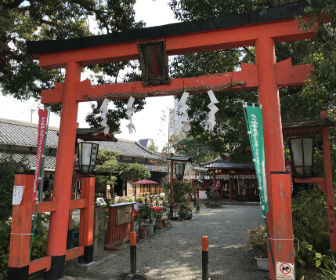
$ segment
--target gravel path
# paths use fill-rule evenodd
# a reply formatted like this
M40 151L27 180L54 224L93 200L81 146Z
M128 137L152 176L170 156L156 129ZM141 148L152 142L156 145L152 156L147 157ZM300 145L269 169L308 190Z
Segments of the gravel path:
M209 238L209 275L211 279L240 280L259 280L268 279L268 273L257 270L255 262L248 251L246 245L248 240L247 229L255 227L263 222L260 216L259 206L255 204L224 203L221 208L211 208L201 205L201 213L193 215L193 220L183 222L173 221L170 227L157 232L146 240L141 240L137 245L137 272L149 280L170 279L178 280L201 279L201 236L206 234ZM121 246L118 252L109 252L107 257L101 260L86 276L97 279L121 279L120 274L129 272L130 267L129 260L129 247L128 243Z

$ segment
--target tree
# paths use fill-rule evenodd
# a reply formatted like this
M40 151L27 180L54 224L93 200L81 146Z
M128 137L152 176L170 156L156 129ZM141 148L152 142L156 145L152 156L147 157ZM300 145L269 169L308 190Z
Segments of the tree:
M99 150L97 158L97 163L95 168L96 180L96 188L100 190L105 190L106 186L109 185L113 184L116 179L116 174L120 172L121 167L118 162L116 158L118 154L118 152L114 151L109 151Z
M4 222L8 220L8 219L11 215L12 209L12 195L14 183L14 176L20 165L20 164L16 163L11 157L7 157L0 160L0 195L1 199L0 206L0 222Z
M134 15L134 8L135 0L113 0L109 1L87 0L76 0L72 1L54 0L39 1L35 0L9 0L0 2L0 88L3 95L12 95L18 99L39 98L42 89L52 88L55 82L63 82L65 73L60 70L45 70L40 68L36 59L27 55L25 40L47 40L76 38L93 35L95 24L99 34L104 34L123 31L144 26L144 22L135 22ZM94 65L90 67L96 74L94 79L100 84L118 80L119 72L127 65L131 64L127 62L105 64L98 66ZM115 102L115 108L113 112L109 111L109 123L112 133L119 131L120 118L126 118L124 102ZM138 100L135 104L138 110L143 108L144 100ZM91 125L97 127L97 121L89 117L88 120ZM52 106L53 111L59 111L60 106Z
M313 15L320 11L330 16L330 23L323 23L320 18L312 17L312 22L317 20L320 22L316 39L310 40L280 43L276 45L277 62L291 57L294 64L301 64L310 63L314 65L315 69L311 77L311 82L302 87L281 88L280 93L283 121L296 120L303 118L317 118L321 109L327 108L331 114L335 116L335 101L336 77L334 71L329 71L336 68L335 41L335 16L336 10L334 1L318 1L321 7L307 9L307 15ZM233 159L238 158L247 151L249 144L244 121L241 100L257 103L257 90L250 91L228 91L221 93L216 93L216 97L221 102L217 105L219 110L216 115L217 123L213 132L209 133L202 125L208 111L207 105L209 101L208 95L192 95L188 100L189 109L188 114L191 121L191 128L190 135L199 138L202 143L206 143L216 152L220 154L233 153ZM255 63L254 47L249 47L183 55L175 57L170 69L171 73L174 77L188 77L236 70L241 61ZM205 0L198 1L186 0L171 0L170 5L177 19L184 21L200 20L230 14L242 14L248 12L267 8L281 4L287 4L295 1L269 1L255 0L247 1L243 0L227 1L215 0L211 1Z
M129 165L122 171L121 176L122 179L132 181L134 182L142 179L146 179L151 177L151 175L148 169L138 164L132 164L130 165Z
M220 155L214 151L213 148L206 143L202 143L200 140L200 137L194 137L188 136L179 140L175 143L173 145L175 151L179 154L185 155L192 158L193 164L195 165L215 159L215 158Z

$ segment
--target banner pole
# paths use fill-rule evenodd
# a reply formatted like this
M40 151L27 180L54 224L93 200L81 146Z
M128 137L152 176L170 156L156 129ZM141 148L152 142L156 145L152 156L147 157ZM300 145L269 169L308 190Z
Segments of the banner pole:
M36 203L35 208L33 224L32 231L30 246L30 259L31 261L32 249L34 238L34 234L36 226L37 217L38 201L41 190L41 186L43 186L43 184L41 184L41 180L43 179L44 171L45 152L45 148L47 139L47 135L49 122L49 109L48 111L47 122L44 139L42 157L42 161L41 165L39 169L39 181L37 191L37 200L34 202Z

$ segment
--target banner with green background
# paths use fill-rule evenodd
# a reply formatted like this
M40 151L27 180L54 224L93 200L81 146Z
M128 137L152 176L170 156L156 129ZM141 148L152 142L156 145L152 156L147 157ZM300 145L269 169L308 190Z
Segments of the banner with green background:
M256 175L257 177L261 209L262 215L264 216L268 213L269 209L268 197L266 179L265 170L265 160L264 143L263 128L262 111L261 107L255 106L248 106L245 102L244 107L244 113L249 137L251 146Z

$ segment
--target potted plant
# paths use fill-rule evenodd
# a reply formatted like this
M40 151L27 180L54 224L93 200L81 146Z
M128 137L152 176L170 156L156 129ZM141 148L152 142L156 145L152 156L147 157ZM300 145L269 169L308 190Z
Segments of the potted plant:
M162 219L162 208L157 206L153 207L150 208L154 211L155 219L155 228L157 229L161 229L163 228Z
M145 239L147 235L147 229L143 224L143 220L141 214L141 208L137 209L139 210L135 210L135 221L137 222L138 228L138 234L140 239Z
M209 192L208 199L208 206L211 207L217 207L221 206L221 198L219 193L216 187L212 186Z
M179 209L178 213L179 219L180 221L184 221L186 219L191 219L192 217L192 205L190 201L186 201L186 200L179 203Z
M257 261L257 267L262 270L268 271L268 257L267 238L267 234L265 226L261 225L252 230L248 230L249 237L249 241L248 243L256 261Z
M146 227L148 236L154 234L154 225L152 217L152 211L149 205L146 204L141 207L140 206L141 214L141 218L143 222L143 226Z

